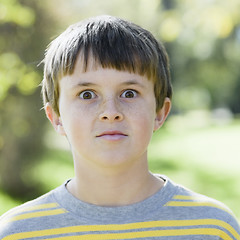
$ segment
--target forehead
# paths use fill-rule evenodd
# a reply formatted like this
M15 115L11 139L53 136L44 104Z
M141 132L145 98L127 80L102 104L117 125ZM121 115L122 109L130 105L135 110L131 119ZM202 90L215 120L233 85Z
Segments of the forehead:
M85 58L81 52L77 57L73 73L81 75L85 73L93 72L91 73L98 72L111 72L117 74L115 75L123 74L121 75L126 75L138 77L144 79L150 80L147 75L147 74L140 73L136 70L137 71L134 71L130 68L122 68L118 69L118 67L114 65L107 65L101 64L99 60L92 55L92 54L87 57L89 58L85 59Z
M81 55L79 55L76 62L73 73L65 75L60 81L60 89L72 89L82 87L101 87L108 88L121 86L122 87L132 86L136 86L140 88L153 89L153 82L148 79L146 75L141 75L137 73L122 70L120 71L114 68L110 68L108 67L104 68L96 61L90 56L86 70L84 64L84 60Z
M144 79L149 80L152 82L154 82L153 78L150 78L147 73L140 73L136 68L134 72L131 67L127 68L123 67L118 68L117 66L109 64L102 64L98 58L94 57L92 53L88 56L86 57L81 51L77 56L73 70L71 74L65 74L70 76L73 75L78 75L79 77L86 74L87 73L92 72L90 73L98 72L99 74L100 69L102 73L105 72L111 72L109 71L103 71L106 70L111 70L118 76L121 72L122 76L125 72L125 74L138 76L140 79Z
M80 51L77 56L74 68L74 72L77 71L80 73L84 73L90 71L95 71L100 68L103 68L103 66L101 65L99 60L95 57L94 57L92 53L88 53L88 56L84 55L83 51Z

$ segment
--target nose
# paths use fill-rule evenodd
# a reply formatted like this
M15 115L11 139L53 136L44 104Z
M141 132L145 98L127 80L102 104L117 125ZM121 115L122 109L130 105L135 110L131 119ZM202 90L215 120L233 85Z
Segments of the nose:
M119 109L118 103L113 99L108 99L108 100L104 102L102 107L102 111L99 115L99 120L104 121L113 122L118 121L122 121L123 119L123 115Z

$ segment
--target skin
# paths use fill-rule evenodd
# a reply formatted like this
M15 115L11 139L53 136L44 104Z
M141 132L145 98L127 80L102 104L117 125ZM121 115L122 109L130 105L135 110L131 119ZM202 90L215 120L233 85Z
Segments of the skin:
M171 108L171 101L166 97L163 107L157 113L155 99L153 82L149 80L144 76L123 71L119 71L112 69L97 67L93 64L88 67L87 72L83 72L81 55L77 60L73 74L65 76L59 82L60 91L59 106L60 116L54 112L50 104L46 104L45 108L46 114L56 131L62 135L66 136L70 144L74 162L75 172L75 177L67 184L67 190L80 200L90 203L103 206L118 206L132 204L143 200L152 195L163 187L164 182L150 173L148 169L147 148L153 133L162 126Z

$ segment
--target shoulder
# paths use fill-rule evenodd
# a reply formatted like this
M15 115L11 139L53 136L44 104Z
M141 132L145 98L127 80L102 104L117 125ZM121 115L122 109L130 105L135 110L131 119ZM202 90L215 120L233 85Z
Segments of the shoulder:
M26 232L31 230L31 228L44 224L45 218L42 217L47 216L60 214L65 212L65 210L61 208L55 200L54 200L52 191L44 195L43 195L36 199L25 203L19 206L12 209L4 214L0 218L0 239L4 239L8 236L14 234L18 234L22 232Z
M174 218L185 220L185 222L189 221L191 225L193 224L205 229L208 228L212 231L216 230L217 231L222 232L222 234L228 234L234 237L233 239L240 239L240 226L233 213L226 205L221 202L214 199L198 193L192 191L182 186L172 183L175 187L175 191L171 198L166 202L165 207L176 216Z

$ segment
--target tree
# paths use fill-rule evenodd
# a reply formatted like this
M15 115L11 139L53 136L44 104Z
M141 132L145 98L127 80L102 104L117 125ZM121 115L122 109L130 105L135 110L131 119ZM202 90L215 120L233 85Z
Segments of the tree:
M240 25L239 11L240 5L239 1L231 0L227 2L222 0L217 1L172 1L162 1L165 7L161 17L159 26L160 38L165 41L169 51L172 64L174 88L176 93L174 99L174 107L181 111L186 111L192 109L205 108L210 109L222 107L228 108L234 113L240 113L240 100L239 96L240 76L238 69L240 64L239 56L240 52L239 23Z
M0 158L0 185L3 190L17 198L33 196L41 193L41 188L36 187L37 183L32 181L28 172L38 159L43 150L43 141L45 125L45 118L44 113L40 110L42 106L39 85L42 77L40 71L36 66L41 60L47 40L48 30L45 25L49 24L53 26L53 19L50 19L45 10L34 1L2 0L0 3L0 29L1 33L0 40L0 107L0 149L1 153Z

